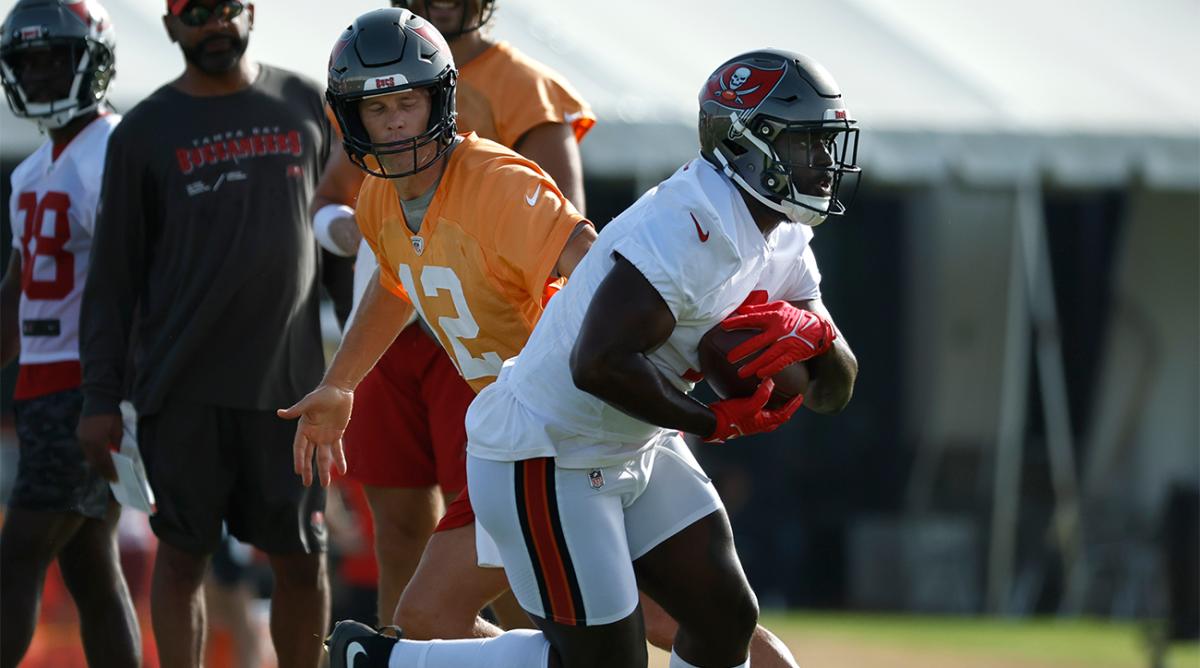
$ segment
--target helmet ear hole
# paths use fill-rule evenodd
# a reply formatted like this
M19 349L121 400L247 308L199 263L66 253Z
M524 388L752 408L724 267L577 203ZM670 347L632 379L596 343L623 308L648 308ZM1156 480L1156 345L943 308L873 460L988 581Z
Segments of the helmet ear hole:
M738 143L728 139L724 139L721 143L727 153L735 158L739 158L747 153L747 149Z
M773 167L763 172L761 179L763 188L769 192L777 196L782 196L790 191L790 175L785 171L778 167Z

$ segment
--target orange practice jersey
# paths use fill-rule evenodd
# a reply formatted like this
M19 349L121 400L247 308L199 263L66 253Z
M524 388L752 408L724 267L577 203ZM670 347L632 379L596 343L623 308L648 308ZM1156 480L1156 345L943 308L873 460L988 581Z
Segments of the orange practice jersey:
M357 213L359 226L379 261L381 285L414 305L424 321L429 324L465 379L478 391L493 381L499 372L503 360L520 352L542 312L546 284L571 233L585 218L564 198L552 180L536 164L497 143L470 134L454 149L417 234L408 228L395 190L389 180L367 176L359 195Z
M521 53L506 42L498 42L461 67L457 88L458 128L460 132L474 132L483 137L511 147L532 128L548 123L566 123L571 127L578 142L597 121L589 106L560 74Z

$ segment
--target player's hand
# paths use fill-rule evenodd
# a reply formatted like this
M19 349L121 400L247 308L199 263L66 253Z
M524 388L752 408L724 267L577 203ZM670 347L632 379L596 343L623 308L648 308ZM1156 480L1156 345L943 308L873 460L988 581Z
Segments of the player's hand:
M286 419L299 419L293 444L294 472L301 476L304 486L312 484L312 462L315 454L320 484L325 488L329 485L333 468L340 474L346 473L346 462L343 449L342 436L349 422L353 403L353 392L330 385L322 384L291 407L277 410L277 416Z
M722 442L736 437L772 431L790 419L803 402L803 395L796 396L786 404L776 409L765 408L774 388L774 382L769 377L761 382L755 393L749 397L722 400L709 405L716 417L717 424L714 432L705 439L706 442Z
M765 302L766 292L754 291L744 304L720 324L724 330L759 329L760 333L731 350L727 358L732 364L759 350L763 351L760 355L740 368L739 375L744 378L754 374L762 378L772 376L791 364L818 356L828 351L837 335L831 323L819 314L796 307L785 301Z
M118 478L111 456L111 449L120 445L123 434L123 420L119 413L101 414L82 417L77 425L76 436L85 457L94 469L109 482L116 482Z

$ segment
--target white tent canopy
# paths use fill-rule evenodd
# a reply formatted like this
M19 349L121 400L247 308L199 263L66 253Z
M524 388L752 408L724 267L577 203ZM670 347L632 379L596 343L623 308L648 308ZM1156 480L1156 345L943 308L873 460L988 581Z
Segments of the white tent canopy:
M564 73L593 105L601 121L583 149L589 171L612 174L661 174L694 153L696 94L708 74L728 56L762 46L789 48L815 57L833 71L864 130L860 159L876 182L934 181L951 174L972 180L1009 182L1038 173L1071 185L1109 185L1137 178L1166 187L1195 189L1200 180L1200 53L1193 35L1200 26L1200 5L1190 0L1157 0L1133 4L1116 0L1016 1L1004 3L965 3L946 0L853 0L838 3L792 0L732 3L709 0L554 4L545 0L499 0L494 33ZM261 0L250 51L253 57L323 79L329 45L353 16L383 4L382 0ZM118 28L118 77L111 92L118 106L126 108L181 71L182 59L161 28L162 3L157 0L103 0ZM34 132L3 112L4 153L24 153L38 140Z
M1200 53L1192 36L1200 24L1200 6L1183 0L1134 5L1113 1L957 3L946 0L818 2L808 0L747 3L696 2L608 3L602 13L585 4L553 4L529 0L504 2L498 32L565 73L593 103L602 121L595 132L604 139L584 146L590 166L612 172L637 167L668 170L694 150L696 95L707 75L729 55L768 45L805 52L823 62L834 74L864 129L861 160L871 171L872 180L897 181L939 179L948 171L975 178L1011 181L1038 168L1067 183L1123 182L1136 170L1154 182L1194 188L1200 180L1200 90L1191 83L1200 73ZM632 125L635 139L621 141Z

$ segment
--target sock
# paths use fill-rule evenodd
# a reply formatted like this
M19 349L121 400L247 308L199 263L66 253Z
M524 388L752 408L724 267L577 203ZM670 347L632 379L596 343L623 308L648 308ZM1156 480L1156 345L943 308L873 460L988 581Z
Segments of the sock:
M669 668L699 668L681 658L672 648L669 661ZM744 663L731 667L732 668L749 668L750 666L749 656Z
M550 646L542 632L524 629L507 632L493 638L423 641L399 640L393 649L388 664L389 668L546 668Z

